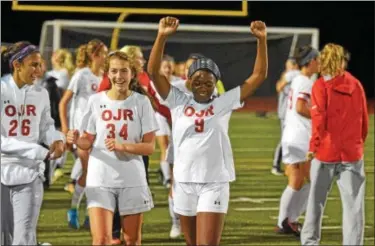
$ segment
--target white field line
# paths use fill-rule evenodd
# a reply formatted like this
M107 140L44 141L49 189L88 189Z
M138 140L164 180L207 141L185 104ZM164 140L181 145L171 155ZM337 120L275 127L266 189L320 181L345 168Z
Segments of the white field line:
M231 199L230 202L234 203L243 202L247 202L259 204L262 204L266 202L279 202L280 198L260 198L242 197L237 197L239 198ZM341 200L341 198L339 197L328 197L327 201L328 200ZM365 200L374 200L374 197L365 197Z

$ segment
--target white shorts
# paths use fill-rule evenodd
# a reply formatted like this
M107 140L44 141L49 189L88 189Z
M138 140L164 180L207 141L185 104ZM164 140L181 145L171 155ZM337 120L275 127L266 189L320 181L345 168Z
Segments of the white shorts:
M282 142L282 162L285 164L295 164L306 161L307 160L306 157L308 150L306 150L305 146L300 145L296 144L286 143L288 142Z
M85 191L87 199L87 207L92 208L97 207L106 209L114 212L117 204L119 212L121 216L135 214L146 212L151 210L154 206L151 193L148 186L141 186L139 187L117 188L93 187L86 187Z
M197 213L202 212L227 213L229 202L229 182L221 183L182 183L175 181L173 188L174 212L181 215L186 216L196 216Z
M160 114L156 112L155 115L159 129L159 130L155 132L155 135L158 136L170 136L171 134L171 132L170 127L166 118Z

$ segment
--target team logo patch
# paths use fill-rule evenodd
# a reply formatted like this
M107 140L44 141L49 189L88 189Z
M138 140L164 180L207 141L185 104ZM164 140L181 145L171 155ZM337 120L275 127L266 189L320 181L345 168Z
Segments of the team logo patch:
M92 84L91 87L93 91L96 91L98 87L97 84Z

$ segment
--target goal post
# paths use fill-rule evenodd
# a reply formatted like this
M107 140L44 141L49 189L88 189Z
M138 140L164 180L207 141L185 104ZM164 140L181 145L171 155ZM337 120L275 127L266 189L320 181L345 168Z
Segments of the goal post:
M186 60L190 53L200 53L213 59L218 65L221 71L226 89L232 88L242 83L251 74L256 56L256 39L250 32L250 26L208 25L202 25L180 24L177 33L169 38L165 49L165 53L175 58L177 62ZM112 37L112 33L115 28L122 29L119 37L119 47L126 45L137 45L142 48L145 58L147 59L155 39L158 27L158 23L122 23L103 21L61 20L44 21L40 39L40 50L47 61L54 50L61 48L67 48L73 51L80 45L94 38L98 38L109 46ZM285 60L294 52L295 48L304 45L310 45L315 48L319 48L319 29L313 28L273 27L267 27L268 39L269 70L267 79L257 91L255 96L276 96L275 84L284 69Z

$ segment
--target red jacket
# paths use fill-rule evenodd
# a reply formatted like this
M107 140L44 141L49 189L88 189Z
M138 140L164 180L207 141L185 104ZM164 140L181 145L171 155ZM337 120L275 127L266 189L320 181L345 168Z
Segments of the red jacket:
M311 98L312 100L311 114L312 122L312 136L310 142L310 151L315 153L315 157L322 162L355 162L362 158L364 151L364 143L366 139L368 131L368 117L366 97L361 83L353 76L347 72L326 82L321 76L313 85Z
M171 116L169 108L161 104L156 96L156 92L155 91L152 87L151 85L151 81L147 73L145 72L141 72L138 76L138 81L154 100L157 106L157 111L169 121L167 122L171 122ZM107 75L104 75L102 80L97 90L97 92L98 92L111 89L111 85L109 79Z

